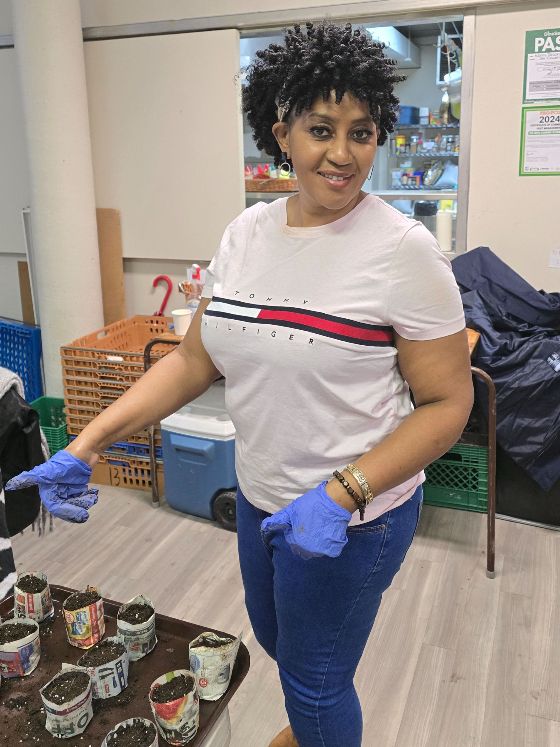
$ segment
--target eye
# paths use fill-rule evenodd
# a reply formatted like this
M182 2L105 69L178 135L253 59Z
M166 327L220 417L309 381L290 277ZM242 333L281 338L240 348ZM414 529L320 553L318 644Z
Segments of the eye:
M312 126L309 131L312 135L320 139L324 139L326 137L330 134L328 128L324 126Z
M361 129L354 132L353 135L356 141L361 142L367 142L373 135L373 131L366 129Z

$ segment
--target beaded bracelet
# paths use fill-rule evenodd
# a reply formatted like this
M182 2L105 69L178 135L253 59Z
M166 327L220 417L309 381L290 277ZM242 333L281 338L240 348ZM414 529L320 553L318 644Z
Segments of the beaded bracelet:
M334 470L333 475L343 486L347 492L353 499L358 507L359 510L360 520L364 521L364 513L365 503L364 498L358 495L358 494L344 477L338 470Z

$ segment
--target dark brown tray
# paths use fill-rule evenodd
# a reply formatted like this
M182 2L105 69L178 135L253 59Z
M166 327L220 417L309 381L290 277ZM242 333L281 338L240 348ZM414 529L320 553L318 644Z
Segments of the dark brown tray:
M156 630L158 642L154 650L144 658L130 663L128 688L116 698L94 701L94 717L83 734L69 739L59 739L52 736L44 729L45 715L40 710L42 705L39 689L59 671L63 662L75 664L84 651L70 645L67 640L64 621L61 610L63 601L76 589L50 585L55 608L54 620L40 624L41 657L38 667L32 674L24 678L3 679L0 688L0 739L3 745L33 745L64 747L98 747L106 735L117 722L136 716L153 719L148 699L149 686L159 676L172 669L188 668L188 643L205 630L213 630L156 613ZM189 744L195 747L204 741L249 670L250 657L247 648L241 642L228 690L217 702L200 701L200 720L197 735ZM121 603L104 599L106 630L105 636L115 635L116 631L116 616ZM0 604L0 616L6 620L13 608L13 597L9 597ZM165 743L160 736L160 744Z

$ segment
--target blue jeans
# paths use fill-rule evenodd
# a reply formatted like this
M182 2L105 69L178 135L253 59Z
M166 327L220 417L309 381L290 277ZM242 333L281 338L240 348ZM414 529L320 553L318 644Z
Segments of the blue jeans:
M422 503L422 490L420 486L405 503L370 522L348 528L348 542L340 557L304 560L293 554L281 533L274 535L266 546L261 538L260 523L269 514L251 505L239 490L237 497L238 548L247 609L257 641L277 663L290 724L300 747L360 747L362 738L362 714L353 679L380 605L383 592L389 587L410 546L418 524Z

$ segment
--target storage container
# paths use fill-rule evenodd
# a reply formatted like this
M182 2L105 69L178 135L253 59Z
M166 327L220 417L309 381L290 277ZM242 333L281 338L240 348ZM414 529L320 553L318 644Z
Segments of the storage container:
M43 396L31 402L31 407L36 410L39 416L40 425L46 437L51 456L63 449L68 445L68 437L64 409L64 400L60 398L55 398Z
M409 106L399 106L399 115L397 124L402 125L412 125L419 124L420 118L420 114L419 107Z
M444 455L426 468L426 481L423 486L425 504L473 511L486 512L488 504L488 453L487 448L481 446L462 444L456 444Z
M217 519L232 529L235 524L235 492L237 484L235 470L235 429L225 409L225 382L222 380L213 384L208 391L179 411L161 422L166 498L169 505L179 511L209 519Z
M0 366L6 368L15 373L21 378L24 387L25 399L29 402L38 398L43 394L41 359L42 350L41 331L39 327L24 324L18 321L0 318Z

